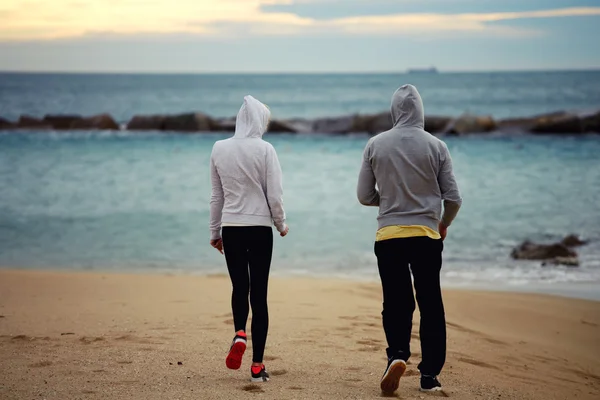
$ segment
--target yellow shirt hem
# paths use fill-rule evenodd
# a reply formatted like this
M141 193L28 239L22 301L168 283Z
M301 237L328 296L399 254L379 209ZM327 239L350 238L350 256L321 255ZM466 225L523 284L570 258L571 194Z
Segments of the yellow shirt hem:
M381 241L399 238L420 237L428 237L432 239L441 239L440 234L436 231L426 226L416 225L407 226L397 225L392 226L387 226L382 228L377 231L376 237L376 241Z

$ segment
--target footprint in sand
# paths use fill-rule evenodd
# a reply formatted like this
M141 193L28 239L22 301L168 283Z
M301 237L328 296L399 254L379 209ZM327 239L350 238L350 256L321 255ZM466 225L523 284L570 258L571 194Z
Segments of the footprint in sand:
M36 368L47 367L52 365L52 362L50 361L39 361L41 362L34 363L29 365L30 368Z
M357 344L366 345L379 346L381 342L381 340L375 339L365 339L363 340L359 340L356 342Z
M340 316L337 318L345 320L352 320L354 321L359 320L363 317L359 316Z
M242 387L243 392L244 391L252 393L264 393L265 391L259 385L253 384L249 384Z
M457 361L467 363L473 365L482 367L490 369L494 369L498 370L501 369L496 366L477 360L462 357L457 359L459 360Z
M87 337L85 336L81 338L80 337L79 341L84 344L87 345L99 342L104 341L104 338L100 337Z
M367 347L363 347L358 349L358 351L363 352L377 352L383 349L383 347L377 346L369 346Z
M36 340L36 338L25 335L16 335L11 338L11 340L18 341L31 341Z
M270 371L269 374L275 376L279 376L287 374L287 370L283 369L279 370Z
M487 337L485 337L482 339L490 343L497 345L506 346L507 344L508 343L499 340Z
M276 356L264 356L264 360L268 361L272 361L277 360L280 358Z
M297 386L291 386L287 388L290 390L304 390L304 388Z

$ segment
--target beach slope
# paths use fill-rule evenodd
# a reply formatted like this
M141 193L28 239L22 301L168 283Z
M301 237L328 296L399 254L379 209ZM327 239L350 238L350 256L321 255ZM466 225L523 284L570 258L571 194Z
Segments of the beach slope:
M381 293L378 285L339 280L275 278L270 282L270 306L271 322L265 362L272 376L271 383L252 386L249 381L250 347L240 371L227 371L224 361L233 332L230 310L230 284L226 275L209 277L51 272L0 270L0 399L13 399L363 399L380 397L379 380L385 366L385 339L381 324ZM446 367L440 378L445 390L435 396L419 393L417 365L420 358L417 312L413 337L413 357L397 394L402 399L445 397L462 399L600 399L600 303L549 296L490 292L445 291L448 328L448 355Z

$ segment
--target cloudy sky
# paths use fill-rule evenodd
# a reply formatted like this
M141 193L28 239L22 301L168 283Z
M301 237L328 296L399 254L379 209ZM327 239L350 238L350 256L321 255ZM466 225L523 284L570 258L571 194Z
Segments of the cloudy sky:
M0 0L0 70L21 71L194 72L353 72L402 71L408 68L434 66L446 71L557 69L600 68L600 0L30 0Z

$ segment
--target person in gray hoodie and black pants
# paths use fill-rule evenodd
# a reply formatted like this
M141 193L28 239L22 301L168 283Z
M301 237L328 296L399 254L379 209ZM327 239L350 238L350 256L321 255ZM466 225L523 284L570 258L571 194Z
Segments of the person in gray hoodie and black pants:
M421 391L441 391L441 385L437 377L445 363L446 351L446 336L445 315L440 284L443 244L448 228L457 214L462 202L453 172L452 161L446 144L424 130L424 112L422 100L416 88L410 84L399 88L393 95L391 109L393 128L370 139L365 149L357 189L357 196L362 205L379 207L378 226L375 248L383 292L383 324L388 344L387 352L388 364L381 381L381 390L387 394L396 391L410 355L410 344L413 314L415 307L412 278L421 315L420 334L422 361L418 367L421 373Z
M273 224L283 238L288 232L283 204L282 172L274 147L261 138L269 125L270 111L266 106L251 96L246 96L236 119L235 133L232 138L215 142L210 161L212 192L210 203L210 217L211 245L225 255L227 266L232 283L232 306L235 334L226 362L227 368L239 370L247 343L246 326L249 313L249 297L253 315L252 326L253 362L251 368L251 382L266 382L270 378L263 363L263 359L269 322L267 302L268 281L273 247Z

